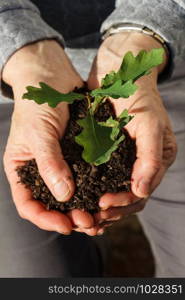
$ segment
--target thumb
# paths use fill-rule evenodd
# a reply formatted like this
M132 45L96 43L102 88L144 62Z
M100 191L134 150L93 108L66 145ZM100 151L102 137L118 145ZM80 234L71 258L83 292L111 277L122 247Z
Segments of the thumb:
M151 127L148 133L143 131L141 135L136 136L137 158L134 165L132 175L132 190L135 195L139 197L144 198L149 196L153 189L153 183L155 179L156 181L156 176L159 177L157 181L160 182L163 176L164 172L161 172L162 166L162 155L163 139L162 135L160 131L152 132Z
M88 86L89 89L91 90L95 89L99 87L101 83L101 78L105 77L103 76L104 75L100 76L99 77L99 72L97 62L97 56L96 56L93 62L88 78L87 82Z
M74 184L72 174L67 163L64 159L59 142L55 139L48 141L44 141L36 143L34 153L36 161L38 166L39 172L45 183L53 195L58 201L62 202L66 201L70 199L74 192Z

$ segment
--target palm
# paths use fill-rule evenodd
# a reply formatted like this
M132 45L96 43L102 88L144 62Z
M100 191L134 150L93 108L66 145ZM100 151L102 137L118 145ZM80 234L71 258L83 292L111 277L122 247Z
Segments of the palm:
M138 201L139 199L148 197L153 190L157 187L165 173L169 165L171 165L175 158L176 149L175 140L168 117L156 86L156 74L152 73L151 75L144 77L138 81L139 86L139 90L135 95L130 97L127 99L111 99L115 109L116 114L119 115L124 109L128 109L130 114L135 115L131 122L127 124L126 128L131 137L136 140L137 158L133 167L131 188L133 192L129 193L107 194L102 196L99 203L105 210L97 214L96 218L97 222L102 222L102 220L115 220L129 213L137 212L143 208L146 200ZM95 58L88 81L89 88L92 89L99 87L102 78L109 72L113 69L112 62L106 64L105 59L101 60L100 58L102 54L100 50L99 59ZM119 65L118 61L114 63L116 71ZM138 203L131 204L136 201Z
M13 115L10 133L4 159L6 173L10 183L14 202L21 217L29 220L41 228L47 230L57 231L65 234L69 233L74 226L88 227L92 225L93 221L91 216L78 210L74 210L67 216L56 211L46 211L42 204L37 201L33 201L31 192L18 182L19 178L17 177L16 168L24 164L28 160L35 158L39 167L39 172L44 175L44 180L50 190L52 191L53 186L52 177L54 179L53 172L58 172L63 170L63 177L71 173L61 153L61 149L58 141L60 140L64 133L69 116L68 107L64 105L57 107L57 109L52 109L45 105L40 106L31 101L25 101L21 103L21 110L18 103L15 105L15 109Z

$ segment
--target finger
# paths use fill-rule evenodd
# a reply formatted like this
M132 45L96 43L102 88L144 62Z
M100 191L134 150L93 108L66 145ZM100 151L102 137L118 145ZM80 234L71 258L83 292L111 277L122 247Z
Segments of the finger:
M94 216L95 220L97 226L98 224L101 228L102 227L110 222L111 223L115 222L120 220L122 216L120 215L119 214L109 218L108 219L100 217L103 215L104 217L104 214L98 213ZM109 208L105 211L107 212L110 208ZM119 208L120 210L120 207Z
M126 206L133 203L138 201L140 198L136 196L131 192L121 192L119 193L107 193L102 196L99 201L99 206L104 210L109 208L110 207L115 207Z
M100 227L96 226L93 227L88 229L82 228L73 228L74 231L84 233L90 236L94 236L97 235L97 234L100 229Z
M166 172L166 171L174 161L176 157L177 152L177 148L176 139L171 129L172 128L166 128L165 131L163 142L163 148L162 163L161 167L158 172L155 176L152 183L151 188L151 192L153 192L160 183Z
M9 166L4 167L10 184L13 200L16 206L18 212L21 217L30 221L42 229L50 231L54 231L59 232L65 234L70 234L72 229L72 225L68 217L59 212L55 211L47 211L44 206L44 205L35 200L32 199L31 192L30 190L25 188L25 186L18 182L19 180L15 168L19 166L24 164L20 162L15 163L11 161Z
M133 192L137 197L144 198L150 196L152 183L156 175L159 171L161 167L162 163L162 155L163 139L163 135L160 128L156 127L157 128L146 128L148 129L141 128L138 132L136 136L137 158L135 162L133 167L131 187Z
M162 165L160 169L155 176L152 182L151 187L151 193L154 191L161 182L166 172L166 166Z
M129 216L127 215L133 214L140 211L144 208L145 205L147 200L146 199L142 199L136 203L129 205L125 207L108 208L107 210L102 211L98 212L95 216L96 221L97 221L100 225L102 221L107 220L107 221L114 220L118 220L122 217Z
M105 221L101 223L100 228L97 233L97 235L101 235L104 234L106 228L109 227L113 226L114 225L116 221Z
M111 220L109 221L105 221L101 222L100 226L101 230L103 228L104 230L104 228L112 226L114 224L116 224L114 223L118 220ZM120 221L120 218L119 219Z
M101 228L98 230L96 235L103 235L105 232L105 226L102 228Z
M67 214L72 222L73 225L77 227L84 228L89 228L93 227L94 223L93 217L87 212L77 209L73 209Z
M71 172L66 162L63 157L60 145L58 141L54 139L46 142L44 140L34 141L34 153L36 161L38 166L39 172L44 181L53 195L57 200L62 202L70 199L74 192L74 184Z
M87 81L89 90L92 90L99 87L100 85L100 80L98 78L97 60L97 56L96 56L93 62L90 73L89 74L88 80Z

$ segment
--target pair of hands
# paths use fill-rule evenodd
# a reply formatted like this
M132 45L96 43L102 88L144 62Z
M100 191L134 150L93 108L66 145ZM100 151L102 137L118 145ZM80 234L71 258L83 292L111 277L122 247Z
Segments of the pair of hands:
M65 215L56 211L46 211L42 204L32 199L31 192L18 182L18 178L15 170L17 166L23 165L25 161L34 158L37 162L40 174L52 193L58 201L66 201L70 199L75 189L70 170L62 155L59 141L63 135L69 116L67 103L61 103L54 109L45 104L41 106L31 101L21 99L27 85L37 86L40 81L46 82L54 88L64 93L71 91L75 87L83 86L83 81L72 65L64 51L54 40L49 41L42 41L25 47L16 52L8 61L3 71L3 80L12 87L15 101L10 133L4 157L4 166L11 188L13 199L20 216L30 221L42 229L58 232L64 234L70 234L73 229L91 235L102 234L105 227L124 216L140 211L145 207L146 199L159 184L167 169L175 159L176 151L176 143L168 117L157 89L157 75L163 70L165 63L158 68L154 69L150 75L139 79L137 83L140 87L136 94L128 99L112 100L117 114L127 108L135 117L126 127L131 137L136 139L137 153L137 159L134 165L131 184L132 192L128 193L106 194L101 197L99 203L101 210L93 217L88 213L76 209ZM149 50L153 48L162 47L153 38L134 33L122 33L109 37L104 41L99 49L91 70L88 81L89 89L97 88L105 74L112 70L117 70L121 63L123 55L130 50L136 55L139 50L144 49Z

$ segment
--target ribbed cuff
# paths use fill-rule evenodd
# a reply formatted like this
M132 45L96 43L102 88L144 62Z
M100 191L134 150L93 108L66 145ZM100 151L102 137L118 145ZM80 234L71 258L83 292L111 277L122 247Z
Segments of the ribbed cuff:
M55 39L64 47L65 43L63 38L61 34L60 34L42 20L38 10L31 4L31 8L29 7L15 7L8 10L8 3L6 7L0 7L0 62L0 69L1 75L4 66L8 60L17 50L26 45L40 40L49 39ZM3 95L11 97L11 96L5 83L3 86L1 81L0 84L0 91Z
M35 42L40 40L47 39L56 39L64 47L64 40L61 34L60 34L47 24L42 19L40 15L37 10L33 10L25 8L16 8L8 10L0 11L0 40L1 41L0 48L0 70L2 71L4 65L8 59L14 52L27 44Z

